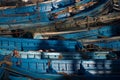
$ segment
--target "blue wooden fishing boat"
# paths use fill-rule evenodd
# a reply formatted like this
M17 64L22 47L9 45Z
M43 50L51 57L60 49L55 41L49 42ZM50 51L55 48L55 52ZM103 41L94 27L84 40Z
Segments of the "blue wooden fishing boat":
M76 52L77 47L78 49L82 49L84 45L80 42L71 40L48 40L40 39L42 40L36 39L31 39L15 38L10 38L0 37L0 49L12 50L16 49L20 51L27 51L34 50L32 51L41 50L45 50L43 49L50 50L52 49L55 50L57 53L58 51L63 52ZM111 48L111 49L120 50L119 46L120 42L118 38L116 41L116 38L115 40L103 41L105 40L101 41L103 40L96 42L92 42L94 44L98 45L102 47ZM87 42L89 43L87 44L91 44L91 42Z
M82 39L87 37L88 39L92 38L96 39L99 37L108 37L119 36L119 26L105 26L107 27L103 27L87 31L77 32L69 34L63 34L59 35L69 40L56 40L35 39L13 38L0 37L0 80L9 80L7 79L16 80L30 80L28 79L35 80L89 80L104 80L102 79L109 80L119 80L120 70L120 54L119 56L120 48L120 40L118 39L109 40L107 41L103 40L91 42L87 42L83 41L81 42L74 40L70 40L71 39L73 38L79 40L77 39ZM34 5L25 6L17 8L10 8L2 10L0 10L0 27L3 28L8 28L11 26L15 27L18 26L19 28L23 27L29 27L34 26L45 25L59 21L64 21L68 19L68 18L79 19L84 18L87 16L97 16L108 9L110 9L112 4L112 0L81 0L83 1L77 0L59 0L45 1L47 0L43 1L44 2L34 4Z
M90 60L91 59L109 59L107 57L108 55L111 56L113 55L113 59L114 58L120 57L114 52L109 51L105 50L107 51L92 51L88 52L90 51L84 52L57 52L51 51L53 52L49 51L50 52L42 51L18 51L19 53L19 57L25 59L47 59L62 60L67 60L72 59L73 60L77 60L84 59L82 60L86 59ZM0 49L0 54L3 55L9 55L13 56L14 52L13 54L13 51L10 50ZM85 56L87 57L84 57Z
M88 80L98 79L102 80L103 79L109 79L113 80L119 78L119 76L120 68L118 66L120 65L119 60L56 60L44 59L38 60L40 59L30 59L16 58L12 57L10 58L6 58L10 60L7 62L11 62L13 64L10 66L5 68L5 70L9 71L9 74L15 74L15 73L23 76L30 77L34 79L42 79L61 80L61 79L64 80L64 79L66 80L66 77L71 77L68 79L75 80L84 79ZM108 75L112 75L110 76L108 78ZM89 79L88 78L89 76Z
M50 33L52 32L37 33L32 34L32 33L28 31L29 32L24 32L26 31L22 29L10 30L3 31L3 33L1 30L0 35L4 36L7 35L8 35L12 37L27 38L42 39L50 39L54 40L56 39L60 39L65 40L63 39L72 40L76 40L87 39L91 39L89 40L95 39L93 40L98 39L107 38L116 37L120 36L120 32L119 31L120 29L119 24L115 24L113 25L104 26L93 28L89 29L91 30L86 29L82 30L66 31L54 32Z
M75 46L78 47L82 48L82 46L79 42L75 41L65 40L47 40L41 39L43 40L34 39L30 39L16 38L9 38L1 37L0 40L0 44L1 44L0 48L3 49L12 50L16 49L22 51L37 50L46 49L50 50L48 49L54 49L56 51L62 51L71 52L69 51L74 52L77 50L75 50Z
M41 39L43 40L35 39L30 39L14 38L7 38L1 37L0 40L0 54L5 55L7 55L13 53L12 51L16 49L17 50L19 51L21 57L24 58L28 58L45 59L60 59L58 58L63 59L83 59L82 55L83 53L87 56L89 57L86 59L107 59L106 55L112 51L119 51L120 49L120 43L119 39L112 40L108 41L103 40L91 42L82 42L82 43L77 41L65 40L47 40ZM98 55L101 54L101 56Z
M51 0L47 1L47 0L42 2L38 1L40 2L36 2L36 4L22 6L11 8L4 9L0 11L0 14L3 15L12 15L17 14L15 15L20 14L21 14L21 15L25 13L32 13L36 12L37 9L39 12L46 12L58 9L59 8L65 7L69 5L74 5L72 4L77 3L73 0L69 0L63 1L65 0L61 0L51 1L53 0L49 1ZM90 1L92 0L88 0L86 1L85 2L85 3Z
M36 6L30 6L18 8L13 9L9 9L1 10L1 14L4 13L6 14L1 16L0 17L0 27L7 28L9 28L11 26L27 27L34 26L45 25L58 21L63 21L70 17L75 19L77 18L81 18L79 17L83 18L87 16L96 16L108 8L108 6L111 6L112 2L112 0L105 0L99 1L95 0L97 1L86 0L88 1L84 0L79 2L75 2L70 0L65 1L61 0L60 4L61 3L65 4L64 5L64 8L63 6L59 8L59 6L57 9L50 11L48 10L48 11L44 11L45 10L47 10L46 8L45 8L41 6L39 7L44 9L43 10L42 12L41 10L40 12L41 9L40 9L34 13L34 7ZM46 6L46 5L50 5L47 2L45 3L41 3L42 6L42 4ZM82 7L85 9L80 9L78 8ZM31 11L32 8L32 13ZM59 2L57 3L59 4ZM50 8L49 6L48 8ZM51 5L51 2L50 3Z
M105 57L100 55L102 55L102 52L90 52L93 53L95 55L99 53L99 58L97 59L89 59L85 60L81 58L80 57L77 52L76 49L77 48L83 49L83 45L79 42L75 41L63 40L40 40L28 39L10 38L2 38L1 36L0 41L2 50L3 49L12 50L17 49L24 52L23 53L21 53L21 58L19 57L15 57L11 55L6 56L5 58L0 61L0 62L4 62L6 64L10 63L10 67L8 67L2 68L7 71L8 71L10 75L16 74L21 75L25 77L26 76L35 79L41 79L62 80L66 78L65 74L73 80L79 80L79 79L88 77L92 80L95 78L101 77L103 78L102 74L103 75L107 77L104 78L109 79L108 75L112 75L111 78L118 78L120 68L116 66L120 65L119 62L119 58L118 60L115 58L111 58L114 60L105 60L107 59L102 57ZM42 52L33 53L35 52L28 52L28 54L27 54L23 51L35 50L43 50L45 49L50 50L48 49L53 49L58 52L47 52L45 51L41 53ZM109 54L109 50L108 52L103 52L103 54ZM66 57L66 54L76 54L74 55L67 55ZM71 76L69 75L74 75L74 74L78 76ZM60 54L61 51L62 56L58 54ZM116 44L112 42L110 42L113 44ZM1 58L3 55L0 56ZM6 52L4 51L3 51L4 53ZM9 50L8 52L10 53ZM115 40L114 42L116 42ZM119 42L118 40L117 42ZM100 58L101 56L102 58ZM102 45L102 42L101 43Z
M62 33L57 35L57 34L54 36L60 36L66 39L80 40L81 39L93 39L104 38L108 38L118 36L120 36L119 29L120 31L120 28L118 24L116 25L104 26L96 28L90 30L86 29L88 30L73 31L72 33L72 30L70 34L70 31L68 34L67 31L64 33L60 32Z

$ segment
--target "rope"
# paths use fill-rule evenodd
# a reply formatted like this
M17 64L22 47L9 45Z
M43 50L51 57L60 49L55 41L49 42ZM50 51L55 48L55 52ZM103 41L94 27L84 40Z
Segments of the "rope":
M10 61L11 55L7 55L7 57L6 55L2 61L0 61L0 66L2 66L2 64L8 64L6 65L12 66L12 62Z
M6 67L4 68L6 70L14 73L19 74L21 75L29 78L34 78L26 74L24 74L14 70ZM35 79L35 78L34 79Z
M10 66L12 65L12 63L8 61L4 60L5 61L0 61L0 66L2 66L2 64L6 64Z

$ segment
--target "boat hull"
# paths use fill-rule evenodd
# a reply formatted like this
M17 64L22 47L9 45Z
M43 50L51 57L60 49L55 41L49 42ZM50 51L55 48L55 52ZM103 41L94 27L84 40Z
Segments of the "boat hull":
M120 34L119 32L120 28L119 29L119 24L115 25L107 26L101 26L103 27L96 28L89 30L85 30L81 31L83 30L79 31L73 32L72 31L68 33L63 33L57 35L64 37L66 39L80 40L81 39L92 39L105 38L115 37L116 36L120 36L119 34Z
M11 27L12 29L12 27L16 28L14 27L21 28L32 27L39 26L43 26L59 21L64 21L68 19L69 18L77 19L84 18L87 16L97 16L103 12L103 10L107 11L107 8L109 11L109 6L110 8L112 4L112 0L104 0L100 2L98 6L94 6L93 4L93 7L86 9L77 14L76 14L73 16L67 18L67 15L63 17L60 17L56 19L51 20L50 18L51 14L49 14L54 12L55 11L51 11L50 13L45 12L35 13L31 15L27 14L29 15L23 16L13 16L15 17L10 16L6 17L4 16L3 18L3 15L0 19L1 19L0 21L4 21L2 22L0 22L1 25L0 26L2 28L7 28ZM56 11L58 12L61 10ZM65 12L64 16L66 14ZM59 15L64 15L62 14L61 14Z

